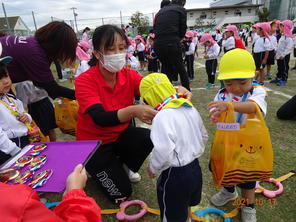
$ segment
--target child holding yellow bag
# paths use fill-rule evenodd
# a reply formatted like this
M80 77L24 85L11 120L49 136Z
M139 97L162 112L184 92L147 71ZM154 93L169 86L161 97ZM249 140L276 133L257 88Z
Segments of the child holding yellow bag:
M221 89L216 96L213 102L209 103L208 108L210 111L210 118L213 123L217 123L222 113L228 111L230 106L234 108L236 122L241 124L245 123L247 116L243 114L256 114L257 106L258 105L261 111L266 115L267 105L265 99L266 93L262 86L254 85L253 80L255 73L255 69L256 69L254 60L251 54L245 50L239 49L234 49L224 55L220 62L218 80L223 80L225 88ZM242 195L242 199L245 200L241 210L242 222L252 222L256 221L255 196L255 191L256 181L238 184L237 186L241 188ZM211 199L211 202L216 206L222 206L234 199L238 196L235 186L228 186L221 189L219 193L215 194ZM252 145L249 152L252 153ZM229 159L228 162L233 160Z

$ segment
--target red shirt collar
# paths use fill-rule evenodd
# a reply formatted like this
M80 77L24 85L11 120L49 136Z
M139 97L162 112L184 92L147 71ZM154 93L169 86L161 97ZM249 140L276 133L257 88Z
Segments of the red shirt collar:
M100 68L99 70L99 65L96 65L95 70L94 70L101 83L101 87L108 88L114 90L119 87L121 88L125 85L127 81L126 74L126 68L124 68L115 74L116 76L116 83L113 89L109 86L104 78L101 73Z

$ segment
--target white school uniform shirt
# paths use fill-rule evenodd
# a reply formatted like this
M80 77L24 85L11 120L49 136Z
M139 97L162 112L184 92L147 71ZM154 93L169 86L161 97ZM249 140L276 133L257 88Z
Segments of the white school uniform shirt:
M0 150L3 152L12 156L16 155L21 149L13 142L8 138L7 134L3 131L1 125L0 128Z
M7 108L4 104L0 103L0 125L5 134L11 139L13 138L20 137L28 135L28 129L25 125L25 124L17 120L16 115L15 117L12 113L11 115L11 110ZM22 102L14 97L15 96L8 94L3 95L5 96L0 97L1 100L8 104L10 103L9 100L13 101L16 106L14 110L20 113L24 113L25 111ZM33 121L32 120L31 116L27 113L26 114L29 118L29 122Z
M273 49L273 50L277 51L278 44L277 39L275 35L271 35L269 36Z
M267 94L265 90L262 86L253 86L253 90L249 91L248 93L245 101L251 100L255 102L259 107L265 116L267 112L267 103L265 100ZM236 96L232 94L227 92L226 89L221 89L216 95L214 101L223 101L238 102L242 102L243 100L243 96ZM245 114L244 113L241 119L241 123L244 123L246 119L247 115ZM236 115L239 113L235 112Z
M135 50L134 46L130 45L129 46L127 49L127 53L129 53L133 54Z
M217 59L218 56L220 51L220 46L216 43L211 46L207 48L206 55L210 57L209 58L205 60L207 60Z
M198 37L193 37L192 41L195 45L195 46L199 44L198 39Z
M145 47L143 43L142 42L140 43L136 46L136 50L139 52L143 52L145 49Z
M228 38L227 39L222 41L222 47L225 47L226 50L234 49L235 47L235 38L232 36Z
M215 39L216 42L218 42L223 38L221 33L217 33Z
M296 48L296 36L295 34L293 40L294 44L294 48Z
M195 51L195 45L192 41L189 46L188 52L187 50L185 53L185 55L194 55Z
M254 44L260 37L256 32L254 33L253 31L251 35L252 37L252 44Z
M127 63L127 64L131 66L131 69L138 70L140 68L140 64L138 60L135 56L130 56L129 58L128 56Z
M203 154L208 137L208 135L198 111L193 107L180 107L178 108L169 108L162 110L154 117L150 136L154 146L151 157L149 168L153 174L158 174L171 167L179 167L184 166L190 163L195 159L199 157Z
M285 56L290 54L291 52L291 50L293 46L293 42L292 38L284 36L285 35L282 35L278 43L278 50L277 50L275 58L278 60L281 57L285 57Z
M268 51L272 51L273 49L273 47L270 40L268 38L264 37L260 37L259 40L258 38L254 45L253 51L254 53L258 53Z
M81 60L77 69L74 75L75 80L80 74L81 74L89 69L90 67L88 63L90 61L86 60Z
M22 101L24 107L27 107L28 105L29 104L37 102L43 99L48 97L48 94L44 89L36 87L31 81L26 81L18 83L17 83L15 88L16 90L16 95L18 99Z

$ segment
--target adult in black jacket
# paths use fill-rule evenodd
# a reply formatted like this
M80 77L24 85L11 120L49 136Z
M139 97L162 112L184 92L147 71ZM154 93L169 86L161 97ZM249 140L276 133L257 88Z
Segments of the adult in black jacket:
M157 14L155 20L154 28L155 38L155 51L158 57L162 64L161 72L167 74L168 78L172 81L174 71L177 71L180 76L182 86L183 86L190 90L188 76L183 64L181 46L180 42L183 38L186 32L187 26L187 18L186 11L183 6L184 6L187 0L172 0L172 3L161 9Z

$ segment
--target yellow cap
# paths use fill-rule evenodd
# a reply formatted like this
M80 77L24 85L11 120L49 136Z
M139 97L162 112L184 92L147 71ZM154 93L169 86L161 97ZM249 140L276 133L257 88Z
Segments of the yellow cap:
M163 100L177 93L175 89L165 74L157 73L153 73L148 75L141 80L140 87L140 94L143 99L150 105L154 107L155 107L160 104ZM192 104L189 100L182 98L178 98L180 99L173 99L162 108L177 108L181 106L185 103L190 106L192 106Z
M255 75L256 68L254 60L252 55L246 50L241 49L237 48L239 49L234 49L228 52L221 58L219 66L219 74L217 78L219 80L240 79L249 79L254 77Z

